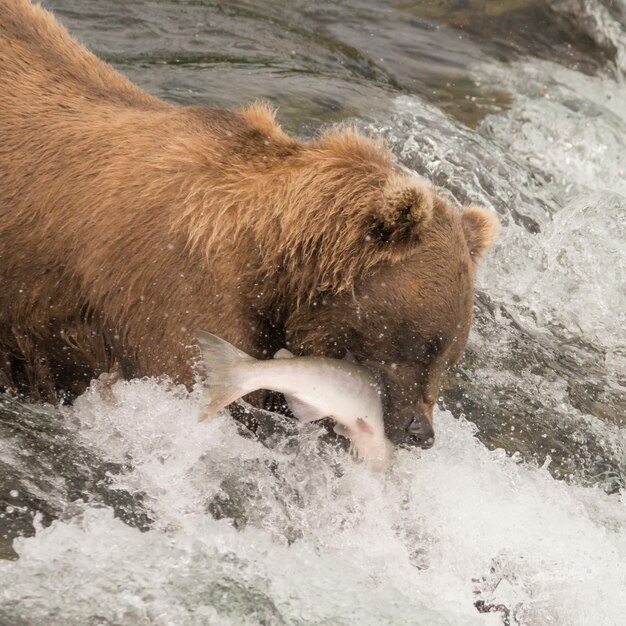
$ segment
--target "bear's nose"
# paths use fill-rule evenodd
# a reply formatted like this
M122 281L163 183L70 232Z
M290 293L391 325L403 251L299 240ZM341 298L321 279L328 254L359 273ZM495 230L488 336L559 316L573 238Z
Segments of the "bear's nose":
M410 445L418 446L424 449L430 449L434 444L434 440L435 434L432 425L425 420L414 417L409 424L406 429L407 436L405 441Z

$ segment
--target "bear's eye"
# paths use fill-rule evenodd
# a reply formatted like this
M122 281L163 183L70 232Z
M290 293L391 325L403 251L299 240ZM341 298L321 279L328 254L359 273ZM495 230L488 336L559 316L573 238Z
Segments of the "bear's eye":
M399 362L407 365L417 363L423 364L428 361L432 353L434 347L429 340L421 335L412 334L407 337L406 335L396 342L397 356Z
M414 335L411 340L404 342L398 346L400 361L404 363L417 363L423 366L428 365L431 361L435 359L441 350L442 345L442 341L440 337L433 338L429 338L418 335Z
M426 342L424 350L424 354L425 358L429 361L434 359L438 354L440 352L442 343L441 338L437 338Z

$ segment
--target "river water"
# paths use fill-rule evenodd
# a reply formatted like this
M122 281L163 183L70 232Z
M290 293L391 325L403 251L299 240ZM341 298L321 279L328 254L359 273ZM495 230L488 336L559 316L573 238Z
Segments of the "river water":
M400 451L388 475L371 474L328 441L319 426L298 424L267 414L277 435L248 436L226 415L198 425L200 395L155 379L116 383L110 402L91 389L68 408L41 407L0 396L0 625L69 625L421 624L618 625L626 623L626 182L626 3L622 0L441 0L434 2L351 0L345 2L152 0L45 0L80 40L147 90L171 101L233 106L262 97L277 105L283 126L304 138L331 122L348 122L389 142L399 163L447 190L453 202L479 201L500 213L504 234L479 271L474 328L464 362L446 377L435 419L437 441L433 450Z

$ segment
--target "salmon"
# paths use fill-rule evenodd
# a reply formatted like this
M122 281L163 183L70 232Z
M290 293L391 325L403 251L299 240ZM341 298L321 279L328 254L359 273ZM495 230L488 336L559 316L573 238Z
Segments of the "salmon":
M392 455L393 446L384 433L383 411L380 391L374 378L368 370L354 362L321 357L296 357L286 349L279 350L272 360L255 359L219 337L203 331L197 331L198 342L207 368L206 389L206 405L200 419L206 419L246 394L262 389L279 392L284 395L292 414L305 423L328 417L336 421L335 432L349 438L355 455L373 469L382 469L387 466Z

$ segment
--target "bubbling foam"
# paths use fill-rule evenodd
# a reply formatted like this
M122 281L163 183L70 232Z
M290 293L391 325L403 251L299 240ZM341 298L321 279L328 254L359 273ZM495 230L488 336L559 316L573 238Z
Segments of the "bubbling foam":
M19 617L27 624L54 614L53 624L115 623L238 624L278 623L347 624L499 624L505 614L524 624L562 624L617 623L625 610L626 506L620 497L554 480L544 468L529 466L499 450L490 451L476 439L474 426L443 411L436 412L437 445L431 451L399 450L393 469L385 475L373 473L319 437L322 431L317 425L296 425L297 433L267 445L241 436L227 413L205 423L196 423L202 396L152 379L115 384L116 406L105 404L93 388L66 412L68 423L79 423L79 438L114 461L126 460L130 469L116 478L116 488L143 493L155 523L144 534L114 518L111 509L77 502L48 528L39 527L35 537L15 541L19 561L0 563L0 621Z

